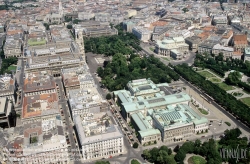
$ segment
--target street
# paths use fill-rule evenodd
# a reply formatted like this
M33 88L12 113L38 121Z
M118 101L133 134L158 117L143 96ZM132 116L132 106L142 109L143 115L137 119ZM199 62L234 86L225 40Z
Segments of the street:
M211 115L207 116L209 120L211 120L209 127L210 129L208 133L198 135L194 134L193 136L189 138L189 141L194 141L199 138L202 142L206 141L211 138L219 140L221 135L224 133L224 129L229 129L238 127L242 130L245 135L250 131L249 128L244 125L240 122L233 116L226 111L220 106L212 100L210 105L208 102L201 102L205 100L198 95L205 95L203 96L209 100L211 99L204 94L204 93L181 77L180 78L180 82L189 87L195 92L197 96L195 98L206 107L213 106L215 107L210 111ZM119 110L115 103L112 99L110 105L115 106L112 108L115 120L117 121L123 131L125 135L124 139L124 143L127 153L122 155L113 157L107 160L113 163L129 163L130 159L136 158L142 162L146 162L141 157L143 150L161 146L165 145L173 149L177 145L181 145L186 142L184 141L172 143L164 143L160 142L154 145L146 146L140 146L136 149L132 148L130 144L134 143L130 141L127 134L129 133L133 134L133 130L128 126L119 113ZM92 75L97 85L97 89L104 98L108 91L100 87L100 83L98 78L95 73L98 67L104 65L96 63L95 57L100 57L101 55L88 54L88 64ZM163 59L159 56L155 54L156 57L160 58L161 61L167 65L170 63L174 65L185 63L192 65L194 61L195 57L195 53L191 52L189 56L185 60L177 61L168 61ZM224 124L220 125L220 119L224 121L229 121L232 123L232 127L228 127ZM153 53L146 50L142 50L148 55L154 54ZM123 129L123 124L127 128L128 132ZM86 161L85 163L93 163L95 162Z
M148 55L154 55L155 57L160 59L164 64L168 65L170 62L172 65L176 65L186 63L190 65L192 65L194 62L195 57L195 53L191 51L189 51L189 55L185 58L181 60L164 60L163 57L165 56L159 55L155 53L151 50L150 51L150 47L152 47L152 46L146 43L141 42L141 44L140 45L143 50L142 51Z
M17 67L18 67L22 68L20 70L16 70L15 76L17 84L17 96L18 94L17 99L15 105L14 103L16 112L17 113L21 115L22 105L24 94L23 92L24 78L24 60L21 56L19 59L18 57ZM19 123L20 120L17 119L17 123Z
M63 85L60 77L56 78L55 79L56 85L58 86L57 90L59 102L59 106L60 104L63 112L63 117L62 115L63 121L62 119L63 123L65 120L65 132L66 136L68 136L70 144L68 147L71 153L70 157L72 161L75 160L75 163L78 163L78 159L82 157L81 156L78 151L79 149L75 142L74 135L74 130L71 118L70 112L68 106L67 100L65 97L65 95Z
M142 47L144 52L149 55L153 54L155 57L160 58L160 59L164 64L168 65L170 62L172 65L183 64L181 63L186 63L190 65L192 65L194 61L195 57L195 53L190 51L189 50L190 55L186 60L178 61L173 61L175 60L169 61L165 60L161 58L162 57L158 55L151 51L150 53L148 47L151 47L146 43L141 43L141 47ZM223 113L235 123L237 127L238 127L247 132L250 132L249 126L248 128L245 124L244 124L238 120L233 115L229 113L222 107L215 102L213 101L211 101L212 105L213 105L219 110ZM181 77L180 79L187 85L190 87L199 94L201 94L205 96L208 100L212 100L210 98L205 95L204 94L203 92L199 90L194 86Z
M210 98L205 95L204 94L203 92L198 89L190 83L183 78L181 76L180 78L182 81L196 92L199 94L201 94L209 100L210 100L212 105L214 106L229 118L230 118L230 120L236 124L236 126L240 128L240 129L245 131L249 133L250 131L249 127L248 127L244 124L238 120L231 114L228 112L222 107L215 102L210 99Z
M136 158L143 162L144 162L143 158L141 156L143 152L143 150L148 149L154 148L155 147L159 147L163 145L173 148L177 145L181 145L185 142L165 143L160 142L154 145L146 146L138 145L140 146L136 149L132 148L132 146L131 146L134 142L130 140L131 139L127 136L131 136L132 133L133 140L139 142L137 138L133 135L133 131L127 124L120 114L120 112L119 108L113 100L111 98L110 102L111 108L113 111L113 113L115 120L120 126L124 134L124 143L126 150L127 150L125 154L119 156L115 156L106 160L110 161L112 163L128 163L131 159ZM95 58L100 58L101 55L96 55L92 54L88 53L90 54L86 54L88 58L88 65L90 69L90 71L96 83L96 84L100 84L99 81L98 76L94 73L96 73L96 69L100 66L103 66L96 62ZM210 138L220 139L218 137L224 133L224 131L216 131L212 129L211 132L198 135L194 134L193 136L188 139L191 141L196 141L194 140L199 139L202 141L206 141ZM97 85L97 89L101 95L105 98L106 92L103 88L100 87L100 85ZM95 162L87 161L83 161L83 163L93 163ZM217 127L216 123L215 122L211 128ZM179 82L185 85L186 85L186 83L181 81ZM193 58L191 59L194 59L194 55Z

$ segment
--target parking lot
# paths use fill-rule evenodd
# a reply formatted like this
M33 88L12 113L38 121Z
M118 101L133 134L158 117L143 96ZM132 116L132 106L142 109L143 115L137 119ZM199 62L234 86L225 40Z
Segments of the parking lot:
M111 106L111 112L113 113L114 117L122 129L123 132L131 147L132 147L135 142L137 142L139 145L140 143L136 137L134 133L134 130L128 126L128 125L121 115L119 110L116 109L119 109L115 106L117 105L113 105L113 100L111 101L109 101L109 103Z

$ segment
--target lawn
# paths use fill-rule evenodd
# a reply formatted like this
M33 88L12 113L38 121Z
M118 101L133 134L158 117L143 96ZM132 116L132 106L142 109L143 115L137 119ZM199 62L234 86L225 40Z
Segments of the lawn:
M207 115L208 115L208 113L205 109L199 108L198 109L202 114Z
M233 87L228 85L224 83L218 83L217 85L221 88L225 90L226 91L235 89Z
M227 122L225 122L226 125L231 126L231 123Z
M237 97L241 97L243 94L244 93L237 92L233 92L232 95Z
M131 164L140 164L137 160L133 159L131 162Z
M15 71L17 67L16 66L12 66L12 65L8 67L8 70L11 71L11 70Z
M171 61L166 57L162 57L162 59L169 61Z
M215 77L214 76L214 75L207 71L202 71L197 73L199 73L199 74L207 78Z
M150 47L149 49L154 52L154 48L152 48Z
M211 82L216 83L221 82L221 80L219 78L213 77L209 79Z
M207 163L206 160L199 156L193 156L188 159L188 164L206 164Z
M46 40L45 39L37 40L33 39L29 39L28 41L28 45L31 46L43 45L46 44Z
M250 107L250 97L248 97L240 99L241 101Z

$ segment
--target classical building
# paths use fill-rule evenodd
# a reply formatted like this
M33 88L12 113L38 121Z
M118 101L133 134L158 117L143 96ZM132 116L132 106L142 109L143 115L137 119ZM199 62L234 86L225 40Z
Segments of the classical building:
M109 22L110 20L111 14L109 13L96 13L95 16L95 21L102 22Z
M247 35L241 35L235 34L233 37L233 41L234 51L238 51L239 52L244 53L245 48L248 46Z
M137 11L133 9L129 9L124 12L127 13L126 18L131 18L129 17L136 16L137 15Z
M194 37L189 37L185 39L185 43L189 45L189 50L194 51L192 52L197 52L198 48L198 45L202 42L201 38L200 38L197 36L192 36Z
M207 53L207 54L211 54L214 46L219 43L218 41L214 42L212 42L207 40L198 45L198 53L202 54Z
M75 42L69 42L71 43L66 43L48 44L44 46L46 47L33 47L29 50L26 51L26 63L25 68L24 68L26 72L35 72L39 71L46 70L52 75L58 77L56 76L61 76L61 69L71 68L76 67L80 67L85 63L84 54L82 54Z
M53 92L49 93L44 93L33 95L27 95L27 96L23 98L22 111L22 113L21 120L23 124L30 123L37 121L47 120L55 117L60 114L60 111L58 102L58 98L57 93Z
M69 98L69 102L72 113L73 116L77 116L77 115L86 113L91 112L98 112L107 110L107 102L104 100L102 98L99 94L96 88L92 87L92 88L79 89L75 89L69 90L68 96Z
M212 50L212 53L217 56L218 55L220 54L218 53L222 53L224 57L224 59L228 58L232 58L234 50L234 48L232 47L224 46L220 44L216 44L216 46L215 44Z
M158 40L162 40L164 37L167 31L170 30L171 27L161 26L155 26L153 31L151 40L156 40L154 41Z
M250 61L250 47L246 47L244 53L244 61Z
M97 28L85 28L81 29L83 30L83 36L86 37L94 37L107 36L114 35L118 35L118 30L114 28L106 27L99 27Z
M14 103L16 102L17 94L16 95L16 90L17 86L15 77L9 74L4 74L6 75L0 75L0 97L6 97L11 101Z
M18 57L22 56L22 48L23 44L22 37L23 37L21 33L19 34L11 35L7 35L6 38L3 50L4 50L4 52L5 58L12 57Z
M105 112L100 112L96 113L88 113L80 115L77 115L74 119L76 130L78 134L82 151L83 160L86 160L105 157L111 157L115 155L121 154L124 150L124 146L123 135L121 131L118 126L113 124L111 117Z
M138 138L142 145L150 144L152 143L156 143L161 140L161 134L159 130L153 128L152 123L153 122L151 117L150 116L146 116L141 113L142 112L136 112L138 113L133 113L131 116L131 121L135 129L138 133Z
M164 56L171 56L171 54L178 54L176 53L181 54L181 58L180 56L178 59L182 58L185 54L188 54L189 46L189 45L185 43L185 41L183 37L174 37L172 38L167 38L161 41L158 40L155 49L156 53L157 53ZM172 53L171 52L172 50Z
M131 122L134 126L138 134L138 139L142 144L146 144L156 142L160 140L160 139L164 142L177 142L186 139L192 135L198 132L205 132L208 128L208 119L201 117L192 109L188 105L191 100L190 96L185 93L172 93L167 91L168 84L164 83L160 84L155 84L149 79L139 79L128 83L127 86L128 90L124 90L114 91L114 98L117 103L121 108L121 113L123 117L127 122Z
M43 71L26 73L25 75L24 84L23 90L25 98L26 96L37 95L45 93L51 93L56 92L56 83L55 85L54 77L48 73L49 72L45 70Z
M82 22L79 24L73 25L73 30L75 34L79 32L80 30L82 33L83 37L94 37L105 36L116 35L118 34L118 30L114 28L111 28L108 23L93 21L88 21L86 22Z
M148 30L148 29L141 26L136 26L132 28L132 33L140 40L144 42L146 42L151 39L151 31Z
M4 130L0 129L0 133L1 139L0 146L2 149L2 151L11 163L27 163L50 164L57 164L55 163L67 164L69 163L68 150L66 139L63 128L63 124L59 114L59 116L46 120L31 122L33 123L28 123L24 125L6 129Z
M58 9L58 11L52 13L52 12L48 14L44 17L43 21L48 23L51 24L61 24L63 22L64 18L62 3L63 2L59 2Z
M132 32L132 29L136 26L138 22L137 22L134 20L125 20L127 21L123 21L123 29L127 31L128 32Z
M208 128L208 121L205 117L201 117L195 112L186 104L179 104L175 106L171 105L167 106L167 108L158 110L152 109L148 110L149 115L151 115L153 119L153 123L155 127L161 131L162 137L162 141L165 142L171 143L185 140L193 134L199 132L199 133L204 132L209 129Z
M221 15L223 16L220 15L218 16L214 16L212 22L213 25L227 25L228 23L227 16Z
M9 101L7 97L1 97L0 100L0 127L4 128L8 127L6 128L10 128L10 119L9 117L10 113L14 108L13 109L13 104Z
M90 11L88 12L78 12L78 19L81 20L89 20L95 17L95 14Z

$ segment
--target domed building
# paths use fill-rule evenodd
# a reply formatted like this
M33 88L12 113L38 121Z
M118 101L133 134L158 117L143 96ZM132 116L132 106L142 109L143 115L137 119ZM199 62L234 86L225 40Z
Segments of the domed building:
M165 39L161 41L158 40L156 46L156 53L160 54L160 55L172 57L175 59L181 60L186 54L188 54L189 45L185 43L185 41L183 37L176 37L170 38L165 38Z

